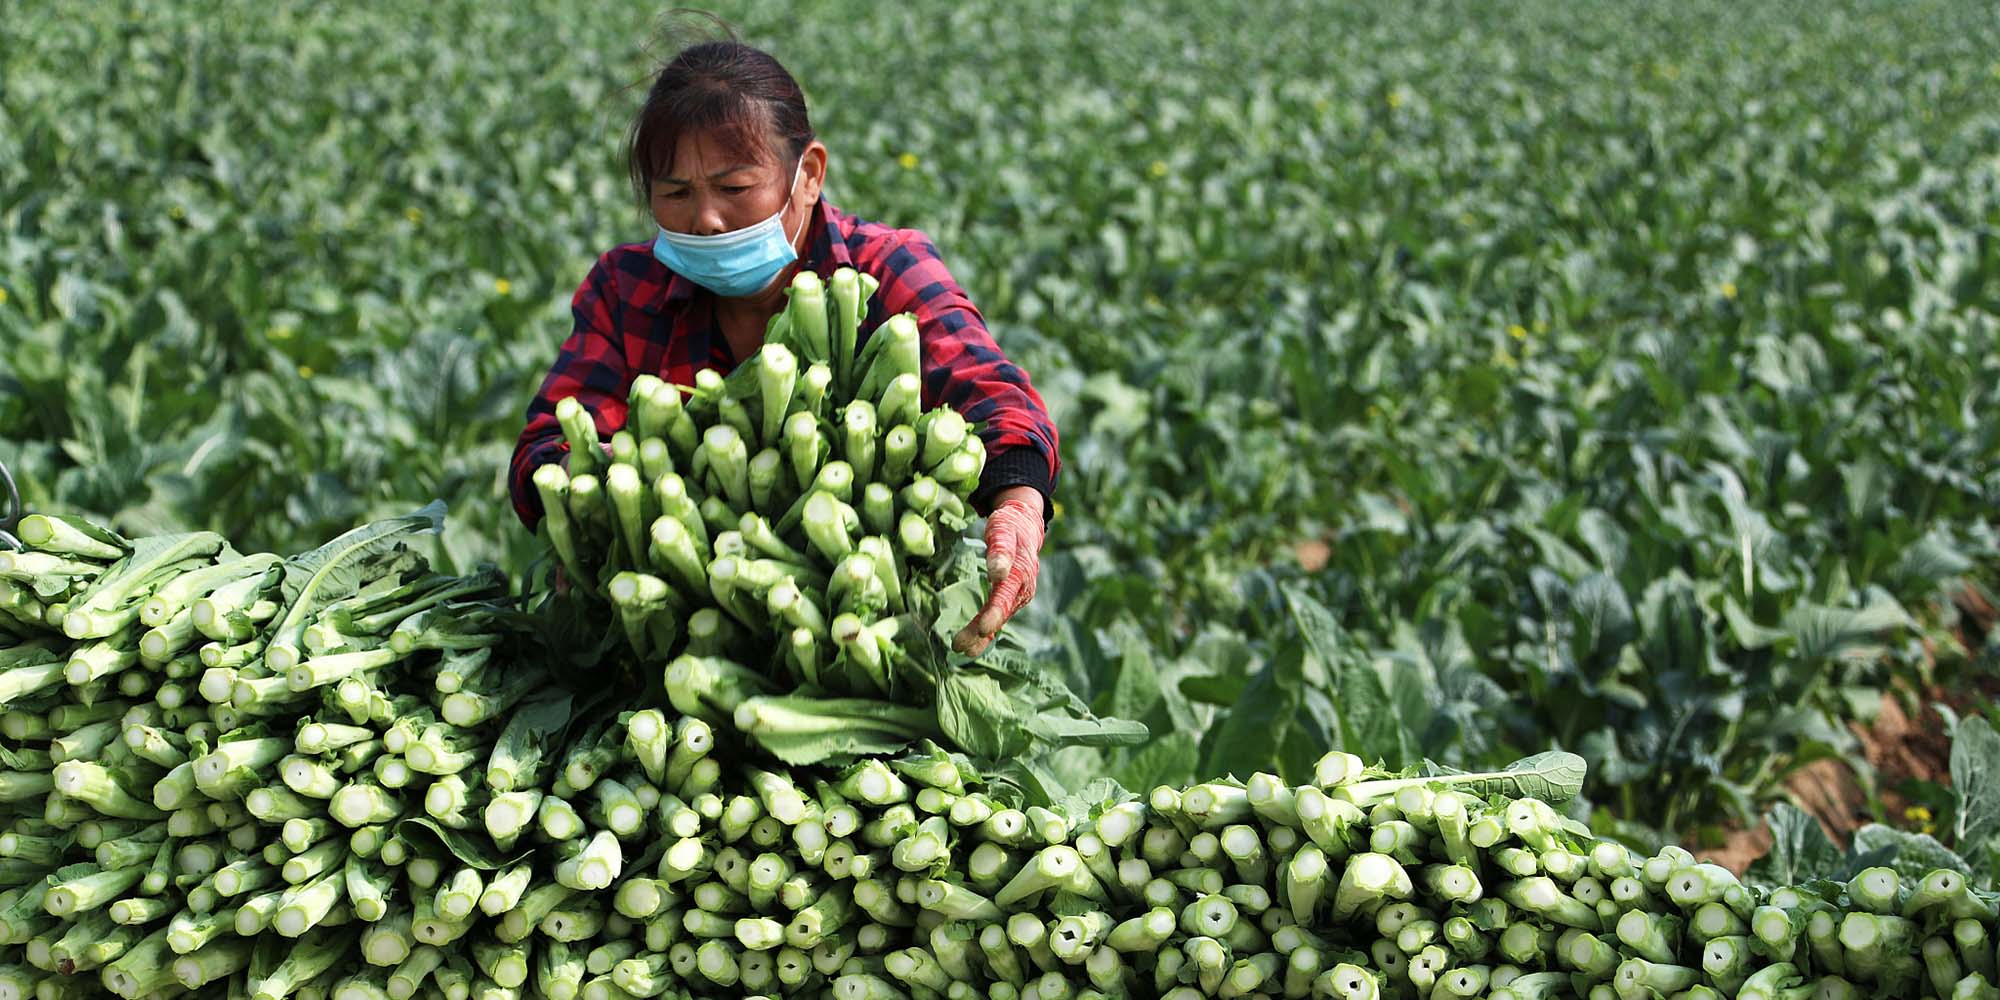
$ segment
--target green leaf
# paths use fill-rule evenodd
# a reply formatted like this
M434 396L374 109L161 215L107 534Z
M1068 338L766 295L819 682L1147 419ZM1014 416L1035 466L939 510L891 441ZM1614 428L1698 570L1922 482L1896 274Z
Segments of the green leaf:
M1120 719L1077 718L1057 712L1043 712L1026 720L1025 728L1044 742L1057 746L1089 746L1104 747L1143 744L1151 732L1143 723Z
M1518 526L1535 544L1543 562L1567 580L1577 580L1591 573L1597 568L1578 551L1552 532L1532 525Z
M1024 752L1029 746L1028 734L1014 708L1014 701L994 676L981 671L961 669L948 674L940 684L937 693L938 724L947 741L975 757L995 759L1011 757Z
M501 851L486 837L455 830L440 824L430 817L408 817L395 824L395 836L412 843L434 842L465 865L485 871L491 871L511 866L531 856L534 852L532 845L525 845L512 852Z
M1283 593L1307 651L1318 660L1331 682L1331 699L1341 709L1337 729L1341 748L1365 757L1401 763L1414 761L1420 755L1413 738L1419 726L1404 717L1406 711L1415 710L1428 714L1420 688L1407 682L1385 681L1384 670L1393 677L1409 677L1386 664L1381 672L1365 653L1351 645L1346 632L1326 608L1292 584ZM1225 727L1236 724L1234 718L1257 699L1283 695L1274 685L1275 694L1257 691L1254 685L1243 696ZM1260 736L1250 727L1245 737L1258 739L1265 745L1276 745L1282 738L1282 731L1266 731ZM1391 683L1395 683L1395 699L1391 697ZM1296 709L1296 703L1284 707Z
M355 593L370 578L366 567L379 560L392 556L404 538L426 531L434 533L442 529L446 505L436 499L414 513L373 522L354 528L320 547L285 561L283 589L289 607L269 633L268 645L298 644L302 633L317 612L327 604Z
M1941 526L1935 527L1910 545L1898 565L1898 570L1903 576L1930 582L1942 582L1967 574L1975 568L1975 563L1960 551L1958 545Z
M110 566L86 591L70 604L72 610L114 611L150 596L148 581L163 573L171 573L184 564L207 561L224 550L227 544L222 535L213 532L195 532L148 536L134 540L129 554Z
M1602 571L1615 575L1622 569L1629 549L1629 537L1613 516L1595 508L1589 508L1579 515L1575 531L1596 558Z
M1766 627L1756 623L1732 594L1723 598L1723 613L1733 639L1738 645L1747 650L1757 650L1766 648L1789 635L1785 630Z
M1795 606L1786 618L1786 629L1795 641L1797 654L1805 660L1837 659L1852 660L1871 660L1883 655L1882 632L1912 625L1907 612L1891 598L1878 592L1874 601L1862 608L1831 607L1803 602Z
M1158 670L1155 666L1150 649L1135 635L1129 633L1122 638L1117 676L1112 689L1109 711L1113 716L1143 720L1163 698Z
M1358 508L1360 527L1366 530L1386 533L1392 535L1402 535L1408 532L1408 518L1393 500L1373 492L1363 492L1356 495L1355 502Z
M1548 751L1518 760L1498 771L1470 772L1441 767L1426 761L1418 768L1419 774L1451 778L1448 784L1455 790L1483 798L1499 795L1536 798L1551 804L1562 803L1579 794L1585 782L1588 767L1582 756L1564 751Z
M954 547L936 576L941 585L936 592L933 609L932 632L949 650L951 638L975 617L983 605L986 595L983 564L983 545L963 537Z
M1619 652L1635 635L1635 616L1625 593L1615 578L1607 573L1590 573L1578 581L1569 593L1570 611L1576 630L1576 641L1571 646L1581 666L1588 666L1584 659L1600 660L1606 668L1616 661Z
M1877 863L1894 868L1905 881L1913 884L1933 870L1947 869L1969 876L1973 874L1965 860L1929 835L1904 831L1871 822L1857 830L1850 849L1857 853L1882 850L1890 852L1887 859Z
M1218 706L1233 706L1242 699L1250 683L1250 674L1232 675L1195 675L1183 677L1176 688L1183 696L1194 701Z
M1983 843L2000 830L2000 737L1984 717L1976 715L1961 722L1955 729L1949 764L1952 786L1957 798L1957 807L1953 825L1954 841L1962 849Z
M1137 794L1111 778L1100 776L1057 800L1050 808L1069 821L1072 829L1079 828L1092 821L1107 808L1136 798Z
M1244 693L1224 718L1222 726L1209 734L1209 749L1201 771L1206 775L1216 776L1233 774L1241 776L1275 768L1274 751L1283 744L1298 711L1301 695L1297 683L1287 683L1287 676L1296 676L1304 650L1295 644L1279 650L1252 679ZM1288 670L1280 662L1290 659L1294 666Z
M782 762L795 766L809 766L831 761L842 761L862 756L876 756L897 753L909 745L908 737L860 725L840 732L801 734L782 733L754 735L757 745Z
M1767 855L1751 865L1747 873L1753 880L1772 886L1792 885L1812 879L1834 877L1841 869L1845 859L1843 853L1832 841L1813 817L1790 803L1778 803L1765 817L1773 837L1773 843Z
M563 735L568 731L573 722L583 717L569 692L551 688L525 699L516 706L502 729L499 741L517 756L528 756L532 750L544 752L550 757L558 756Z
M1193 735L1187 732L1177 731L1164 734L1133 754L1116 776L1127 787L1139 790L1150 789L1163 784L1178 786L1193 782L1199 761L1199 747Z

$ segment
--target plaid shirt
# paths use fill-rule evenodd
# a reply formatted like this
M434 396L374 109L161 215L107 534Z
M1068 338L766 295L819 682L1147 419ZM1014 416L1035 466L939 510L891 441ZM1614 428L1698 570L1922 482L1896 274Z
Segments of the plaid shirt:
M1057 430L1026 373L1006 359L987 330L982 316L947 270L930 240L919 231L893 228L847 216L822 198L814 209L815 234L803 265L825 277L846 265L876 276L881 284L861 325L861 340L889 316L911 311L918 321L922 346L924 407L948 404L981 429L989 457L972 505L982 515L989 512L993 494L1006 487L1029 485L1044 494L1045 518L1053 515L1052 495L1060 467ZM510 491L517 514L532 532L544 513L531 478L536 467L562 458L568 447L554 414L555 401L573 395L593 414L600 435L608 436L625 426L630 384L639 373L651 372L672 384L690 386L701 368L727 373L738 364L715 318L713 293L668 270L653 256L650 242L621 245L602 255L571 300L575 326L531 404L510 464Z

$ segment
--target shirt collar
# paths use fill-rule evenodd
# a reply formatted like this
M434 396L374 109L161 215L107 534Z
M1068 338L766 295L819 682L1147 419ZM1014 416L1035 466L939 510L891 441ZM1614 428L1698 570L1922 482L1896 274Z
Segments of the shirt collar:
M846 238L847 217L831 204L823 194L816 200L809 225L814 233L801 264L825 277L840 267L854 265ZM661 295L644 307L647 313L656 313L666 307L680 305L690 300L698 293L707 291L693 281L668 271L668 278ZM665 264L654 263L665 271Z

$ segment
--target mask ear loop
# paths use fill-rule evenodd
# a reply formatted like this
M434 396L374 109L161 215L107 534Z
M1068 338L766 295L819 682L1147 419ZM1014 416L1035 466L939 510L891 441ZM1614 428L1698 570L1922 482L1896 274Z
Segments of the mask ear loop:
M796 188L797 182L802 175L803 159L803 151L796 164L794 177L788 188L788 204ZM802 237L811 219L811 212L809 208L802 223L799 236L792 236L787 233L787 243L795 246L798 238Z

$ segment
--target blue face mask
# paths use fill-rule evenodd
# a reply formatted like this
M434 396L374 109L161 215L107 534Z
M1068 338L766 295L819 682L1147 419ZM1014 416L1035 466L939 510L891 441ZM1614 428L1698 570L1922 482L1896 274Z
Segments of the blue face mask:
M753 225L719 235L701 236L672 232L661 228L653 244L653 255L668 268L719 295L733 298L753 295L766 289L782 270L797 258L794 242L783 230L782 217L802 168L802 157L788 189L787 202L773 216Z

